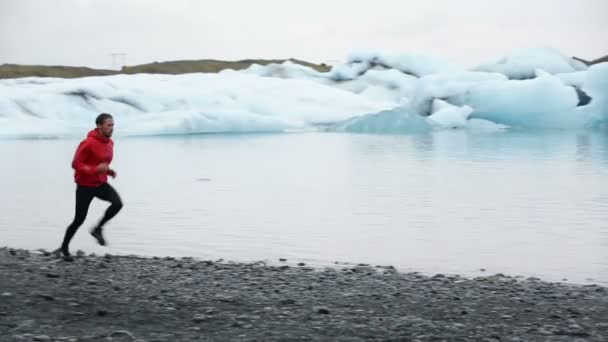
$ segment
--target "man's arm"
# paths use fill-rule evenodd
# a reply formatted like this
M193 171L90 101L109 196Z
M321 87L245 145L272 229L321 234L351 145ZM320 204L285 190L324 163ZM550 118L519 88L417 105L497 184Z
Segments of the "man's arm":
M92 174L96 173L96 166L88 165L85 162L88 155L90 153L88 145L87 140L83 140L79 145L75 153L72 163L72 168L77 171L86 174Z

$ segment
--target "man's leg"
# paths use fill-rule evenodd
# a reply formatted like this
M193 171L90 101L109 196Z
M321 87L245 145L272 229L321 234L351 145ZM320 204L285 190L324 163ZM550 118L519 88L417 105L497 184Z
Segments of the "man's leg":
M94 197L95 188L77 186L76 193L75 213L73 221L67 228L65 234L63 242L61 246L61 251L65 258L70 256L69 249L69 244L75 234L77 230L82 224L86 218L89 207L91 202Z
M120 197L114 188L110 184L106 183L98 188L96 195L99 199L110 202L111 204L107 209L104 215L95 228L90 232L97 240L100 245L105 245L106 243L103 237L102 232L103 226L110 220L122 209L123 205L122 201Z

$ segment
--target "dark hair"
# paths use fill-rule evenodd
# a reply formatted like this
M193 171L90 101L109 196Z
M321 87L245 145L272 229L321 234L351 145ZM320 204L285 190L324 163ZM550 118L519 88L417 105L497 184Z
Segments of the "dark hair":
M96 125L102 125L105 121L105 120L114 118L111 115L107 113L100 113L102 114L98 115L95 121Z

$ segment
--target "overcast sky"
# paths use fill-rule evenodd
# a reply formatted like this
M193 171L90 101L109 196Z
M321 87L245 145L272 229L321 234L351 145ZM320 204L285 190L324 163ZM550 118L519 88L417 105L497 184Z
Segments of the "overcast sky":
M309 0L305 1L269 0L0 0L0 63L63 65L82 65L108 68L112 66L112 53L125 52L128 65L167 60L212 58L232 60L250 58L299 58L316 62L342 60L352 51L368 49L438 56L467 65L473 65L518 48L545 46L555 47L566 54L592 59L608 54L608 0L415 0Z

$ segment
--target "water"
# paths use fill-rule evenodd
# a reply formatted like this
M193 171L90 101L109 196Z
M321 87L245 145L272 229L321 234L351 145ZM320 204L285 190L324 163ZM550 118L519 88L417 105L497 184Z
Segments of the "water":
M539 277L545 280L608 284L608 138L605 132L538 132L474 133L463 131L448 131L414 135L372 135L317 133L238 135L210 135L134 138L117 138L114 164L119 176L113 183L122 196L126 207L107 227L110 248L96 246L86 231L101 215L107 204L94 200L86 222L74 239L72 248L99 253L186 256L244 261L287 259L319 266L333 265L335 261L395 266L405 271L456 273L470 276L497 273ZM78 140L2 140L0 146L3 162L0 171L0 246L56 249L73 214L74 192L70 162Z

